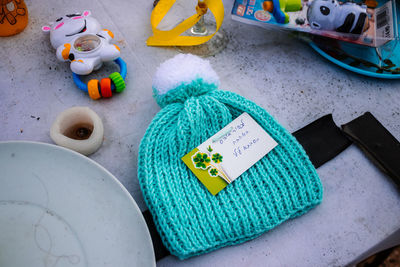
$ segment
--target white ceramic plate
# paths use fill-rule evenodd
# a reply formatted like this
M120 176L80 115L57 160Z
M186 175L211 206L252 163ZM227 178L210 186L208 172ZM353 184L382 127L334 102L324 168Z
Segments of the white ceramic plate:
M138 207L126 189L107 170L88 158L64 148L48 144L28 142L0 142L0 266L5 267L49 266L54 267L71 266L75 267L88 266L92 267L109 266L113 267L136 266L155 266L155 258L149 231Z

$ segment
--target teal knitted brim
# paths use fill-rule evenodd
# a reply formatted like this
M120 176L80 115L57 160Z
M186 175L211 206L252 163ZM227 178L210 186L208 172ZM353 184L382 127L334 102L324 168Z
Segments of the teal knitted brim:
M216 90L216 85L208 82L199 77L190 83L186 82L163 94L159 94L156 87L154 91L156 100L163 108L154 118L144 136L139 149L138 177L144 197L163 242L170 252L182 259L201 254L229 245L237 244L253 238L275 227L286 220L303 214L322 201L322 186L315 169L300 144L262 108L250 101L232 92ZM181 158L220 130L243 112L247 112L279 145L275 148L233 182L214 197L185 165Z

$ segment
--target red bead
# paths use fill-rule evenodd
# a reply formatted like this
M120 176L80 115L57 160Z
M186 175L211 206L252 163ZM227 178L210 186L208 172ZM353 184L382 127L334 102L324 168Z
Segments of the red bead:
M112 95L111 83L111 79L109 78L103 78L100 83L101 87L101 93L102 97L107 98L111 97Z

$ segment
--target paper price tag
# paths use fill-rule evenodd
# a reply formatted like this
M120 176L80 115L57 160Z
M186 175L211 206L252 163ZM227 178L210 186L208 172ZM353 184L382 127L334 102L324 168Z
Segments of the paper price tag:
M201 182L205 185L210 192L215 195L219 192L257 162L269 152L278 144L248 113L244 113L238 117L209 139L181 158L184 162Z

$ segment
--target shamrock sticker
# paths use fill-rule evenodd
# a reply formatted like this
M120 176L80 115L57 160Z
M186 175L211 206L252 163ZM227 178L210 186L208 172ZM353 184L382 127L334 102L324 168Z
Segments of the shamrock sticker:
M194 155L193 160L194 163L196 168L201 169L202 169L206 170L211 160L210 160L209 156L205 153L198 152Z
M212 160L216 163L221 163L223 158L223 156L221 154L217 153L216 153L212 155Z
M196 169L201 169L205 171L208 171L208 174L212 177L219 177L223 179L228 183L232 182L231 181L225 173L221 167L219 163L223 162L223 157L221 154L217 153L212 153L213 150L211 146L206 147L207 151L208 152L204 153L198 151L193 155L191 159L193 164Z
M215 177L219 176L218 175L218 170L214 168L210 168L212 169L209 169L209 172L210 176Z

